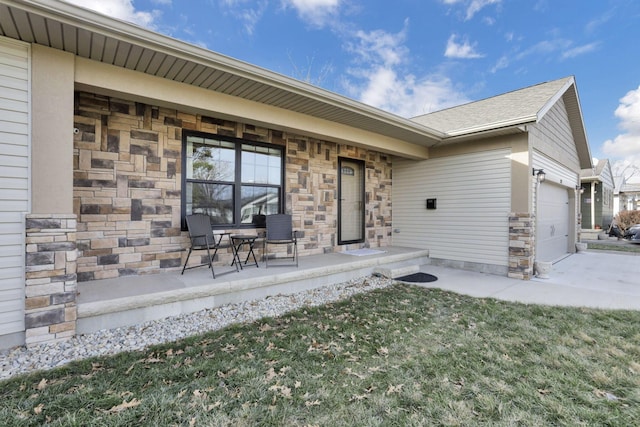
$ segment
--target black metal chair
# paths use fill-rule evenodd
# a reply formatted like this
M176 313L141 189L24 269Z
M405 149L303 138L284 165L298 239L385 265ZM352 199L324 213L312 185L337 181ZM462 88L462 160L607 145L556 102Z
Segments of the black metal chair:
M203 214L186 215L186 221L191 244L181 274L187 269L195 268L208 265L212 272L212 275L215 280L215 274L213 266L213 262L218 250L223 247L228 247L232 243L223 244L222 240L225 235L229 235L230 233L219 234L218 240L212 231L210 216ZM191 254L193 250L206 250L208 262L188 267L187 265ZM236 264L236 272L238 268Z
M269 245L280 245L284 244L289 245L293 245L292 255L291 259L295 262L291 264L275 264L278 266L298 266L297 243L297 231L292 228L292 216L288 214L273 214L266 216L266 226L265 237L263 243L265 263L265 267L268 268L269 264ZM289 257L284 258L289 260ZM275 254L274 255L274 259L276 259Z

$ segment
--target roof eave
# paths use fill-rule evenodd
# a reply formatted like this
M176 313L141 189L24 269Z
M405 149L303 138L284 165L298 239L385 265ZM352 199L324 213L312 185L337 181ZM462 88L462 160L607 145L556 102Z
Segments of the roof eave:
M3 0L4 4L46 17L54 19L100 35L117 38L123 41L205 66L225 71L250 80L266 84L281 90L293 93L385 123L405 132L409 132L436 142L445 137L443 133L396 115L303 82L194 45L189 44L124 21L119 20L73 5L60 1L50 1L46 3L32 0ZM37 44L37 40L24 40Z
M549 99L538 113L538 120L542 119L551 108L562 98L571 103L571 108L567 108L570 122L579 159L581 169L585 169L593 167L591 154L580 104L575 78L572 75L557 92L554 96Z
M537 116L532 116L522 117L505 121L486 124L470 128L460 129L446 133L446 139L470 135L475 135L495 131L502 131L507 128L519 127L528 124L536 122Z

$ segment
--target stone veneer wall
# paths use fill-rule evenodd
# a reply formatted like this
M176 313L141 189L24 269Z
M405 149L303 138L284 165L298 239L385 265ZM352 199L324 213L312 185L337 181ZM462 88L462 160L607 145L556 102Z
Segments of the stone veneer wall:
M183 130L192 130L285 146L285 210L293 215L294 227L303 233L298 245L301 256L334 251L337 244L337 165L339 156L364 160L366 169L366 244L374 247L389 245L391 241L391 159L383 154L356 147L338 144L251 125L82 92L77 92L75 103L75 127L80 130L74 137L74 211L78 217L78 281L84 281L155 272L182 267L188 245L187 233L180 230L181 202L181 162ZM231 262L231 252L219 253L219 262Z
M508 277L526 280L530 280L533 276L534 270L535 246L534 242L535 232L535 215L527 213L509 213L509 262Z
M66 339L75 335L77 314L76 303L77 288L76 273L76 215L47 215L29 214L26 218L26 243L25 340L27 345L46 341L50 342Z

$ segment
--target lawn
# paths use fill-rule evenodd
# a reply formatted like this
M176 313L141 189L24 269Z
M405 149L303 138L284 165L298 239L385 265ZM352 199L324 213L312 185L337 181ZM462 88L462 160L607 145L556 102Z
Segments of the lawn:
M640 244L633 243L621 244L610 244L604 243L588 242L588 249L600 250L609 251L628 252L635 253L640 253Z
M390 287L355 296L348 300L228 328L148 350L73 363L63 368L14 378L0 383L0 417L5 425L85 426L89 425L310 426L539 425L627 426L640 424L640 312L547 307L473 298L439 290L396 284Z

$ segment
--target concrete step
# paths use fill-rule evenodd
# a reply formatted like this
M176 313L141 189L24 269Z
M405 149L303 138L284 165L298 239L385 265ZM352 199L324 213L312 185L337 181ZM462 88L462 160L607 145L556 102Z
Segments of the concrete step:
M387 278L393 279L411 274L417 273L421 267L417 264L408 265L393 268L385 267L378 267L374 270L373 274Z

